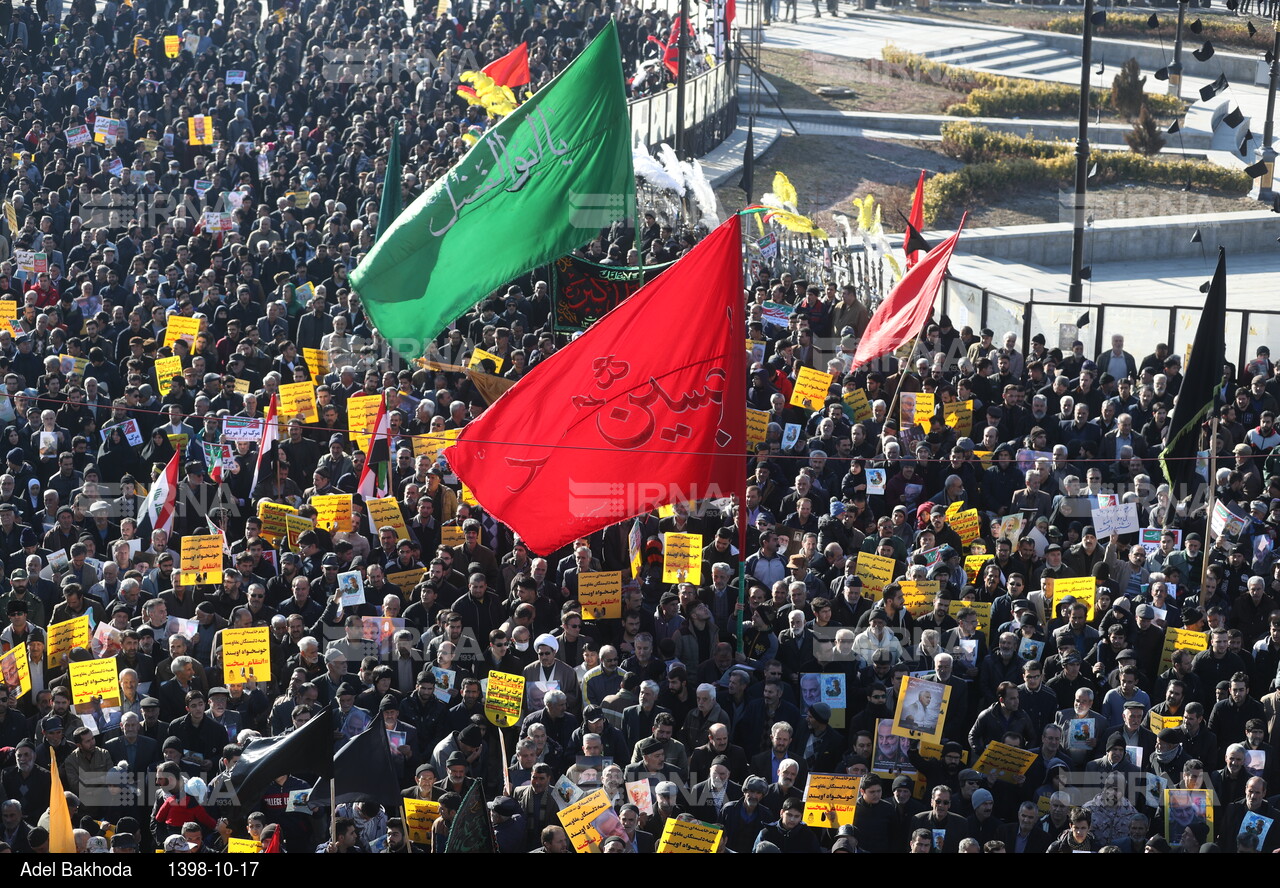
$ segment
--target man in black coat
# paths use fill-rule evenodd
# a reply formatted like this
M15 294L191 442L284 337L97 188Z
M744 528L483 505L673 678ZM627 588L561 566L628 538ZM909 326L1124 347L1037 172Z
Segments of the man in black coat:
M996 831L996 839L1004 843L1007 853L1017 853L1038 854L1046 851L1050 843L1050 837L1042 830L1037 828L1039 813L1036 803L1027 801L1019 806L1017 821L1001 825Z
M922 828L934 831L942 829L945 833L942 843L935 841L935 850L945 853L956 853L961 840L968 837L968 825L966 819L951 812L951 803L952 793L947 786L936 786L930 796L931 809L912 818L909 833Z

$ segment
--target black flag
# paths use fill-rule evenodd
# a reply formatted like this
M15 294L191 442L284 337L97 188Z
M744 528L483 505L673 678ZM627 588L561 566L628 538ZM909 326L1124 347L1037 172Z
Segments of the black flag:
M1222 376L1225 359L1225 320L1226 300L1225 271L1225 250L1219 248L1218 262L1208 292L1184 375L1184 382L1170 418L1170 435L1168 444L1160 455L1160 465L1177 499L1187 495L1198 485L1195 467L1201 424L1211 416L1217 401L1218 386Z
M377 717L366 730L349 741L333 756L333 771L335 794L332 804L371 800L379 802L387 812L400 810L400 786L394 770L390 747L382 719ZM310 798L313 803L329 804L329 779L321 779L314 787Z
M299 729L279 736L255 740L248 745L231 773L231 787L244 804L252 804L259 799L272 781L283 774L300 774L317 775L326 784L333 771L333 738L334 724L332 711L327 708L314 716Z
M749 206L752 202L754 167L754 117L749 119L749 126L743 158L743 169L739 185L745 194L745 204Z
M481 781L477 780L472 782L450 827L445 853L497 853L487 806L481 790Z
M907 231L907 241L903 251L908 254L916 251L920 251L926 253L931 249L930 245L922 235L921 232L912 225L905 215L899 210L898 212L903 221Z
M1076 322L1077 329L1087 326L1091 321L1090 316L1090 312L1086 311L1083 315L1078 318Z

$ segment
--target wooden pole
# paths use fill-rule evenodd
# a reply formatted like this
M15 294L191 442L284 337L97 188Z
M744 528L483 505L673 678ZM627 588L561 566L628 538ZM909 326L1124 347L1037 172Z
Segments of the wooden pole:
M512 788L510 783L508 757L505 741L505 735L503 727L498 727L497 732L499 737L502 763L504 788L506 796L510 797L513 795Z
M1215 404L1215 411L1211 424L1211 439L1209 444L1208 497L1207 503L1205 545L1202 555L1200 599L1201 604L1204 605L1204 585L1207 574L1210 548L1217 542L1212 539L1212 523L1215 504L1216 477L1218 442L1218 417Z

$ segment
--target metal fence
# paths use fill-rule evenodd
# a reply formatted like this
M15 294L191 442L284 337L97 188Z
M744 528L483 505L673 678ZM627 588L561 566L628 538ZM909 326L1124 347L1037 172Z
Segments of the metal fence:
M687 80L684 124L686 155L693 157L705 155L734 131L737 121L737 61L731 60ZM674 147L678 124L676 112L676 91L674 87L657 94L629 102L633 147L641 147L651 151L664 142Z
M1048 348L1059 347L1068 352L1073 339L1080 339L1090 360L1110 347L1112 334L1125 336L1125 350L1139 358L1154 352L1157 343L1167 343L1173 353L1182 356L1184 369L1201 315L1200 306L1157 306L1125 304L1093 304L1013 299L959 278L948 277L940 299L940 311L946 313L957 328L969 325L976 331L986 326L995 332L997 344L1003 332L1019 331L1021 351L1035 334L1044 334ZM1237 372L1255 357L1257 346L1280 344L1280 312L1227 309L1225 323L1227 360L1234 362ZM1076 323L1087 310L1089 324L1077 330Z

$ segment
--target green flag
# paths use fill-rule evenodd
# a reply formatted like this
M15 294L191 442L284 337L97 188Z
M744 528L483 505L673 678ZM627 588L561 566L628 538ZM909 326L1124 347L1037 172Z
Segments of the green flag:
M402 165L400 148L401 132L400 120L392 121L392 131L382 194L379 206L378 229L375 235L375 240L388 230L403 210L401 181Z
M628 117L616 24L612 21L556 79L482 136L455 167L401 213L352 273L351 281L371 319L391 345L407 357L421 356L432 338L470 306L502 284L585 243L615 219L626 218L634 193Z

